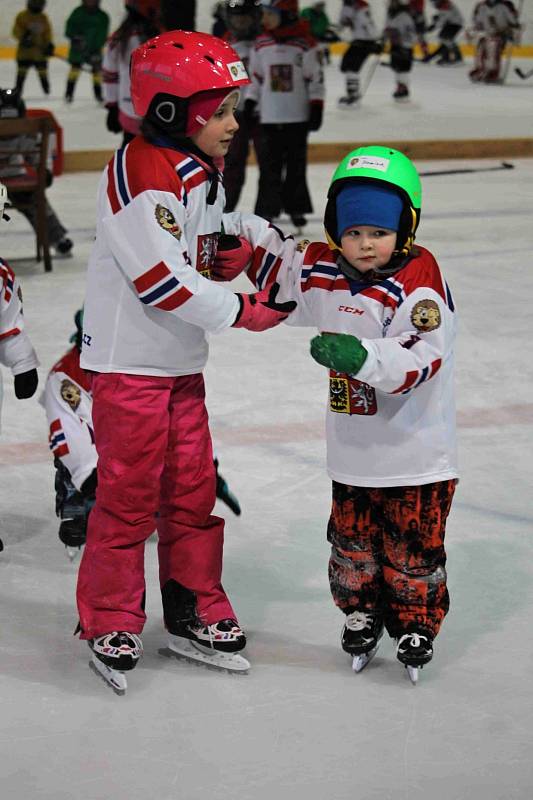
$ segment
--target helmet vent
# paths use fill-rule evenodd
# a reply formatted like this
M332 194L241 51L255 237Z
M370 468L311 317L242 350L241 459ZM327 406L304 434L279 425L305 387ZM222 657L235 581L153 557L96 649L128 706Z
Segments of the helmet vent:
M211 56L205 55L204 58L210 63L214 65L215 65L215 61Z
M172 46L178 49L179 49L183 50L184 48L183 44L177 42L173 42L175 43L172 43Z

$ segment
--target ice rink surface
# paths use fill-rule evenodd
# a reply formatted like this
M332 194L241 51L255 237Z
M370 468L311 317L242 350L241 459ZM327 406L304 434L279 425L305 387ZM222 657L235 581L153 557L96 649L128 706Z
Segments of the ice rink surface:
M250 675L237 677L162 658L157 652L165 643L158 587L155 540L146 546L147 624L143 635L145 657L129 679L128 695L119 698L88 670L89 648L72 635L77 619L74 598L77 564L70 564L59 541L45 416L36 399L16 401L9 372L3 368L5 394L0 441L0 519L5 550L0 556L0 795L7 800L203 800L208 799L273 800L527 800L533 784L532 617L533 544L531 486L533 406L531 341L533 160L514 160L515 170L425 178L422 222L417 239L434 252L445 271L458 309L457 388L461 478L446 533L451 611L436 642L435 657L413 688L387 640L368 669L356 676L339 644L342 617L331 601L326 575L329 550L325 536L331 486L326 474L323 422L327 388L326 372L307 355L313 329L278 328L260 335L232 329L212 339L207 377L209 409L222 472L243 505L241 518L217 505L226 522L224 583L249 638ZM48 195L75 242L73 258L55 261L52 274L32 262L34 239L19 215L1 228L0 254L10 262L23 284L27 328L41 359L41 386L50 367L69 346L74 313L83 301L85 268L94 233L94 197L98 174L70 174L56 181ZM309 174L315 209L305 235L322 239L321 214L333 165L312 165ZM423 170L497 166L498 161L418 163ZM242 209L252 208L257 174L250 168ZM247 289L244 278L234 288Z

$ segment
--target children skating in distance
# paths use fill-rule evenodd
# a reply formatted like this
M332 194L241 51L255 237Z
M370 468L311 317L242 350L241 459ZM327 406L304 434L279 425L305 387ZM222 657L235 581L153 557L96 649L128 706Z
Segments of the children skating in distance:
M458 6L450 0L431 0L436 10L430 25L426 28L427 32L437 30L439 46L421 60L426 63L438 57L437 64L443 66L462 63L462 56L456 40L464 25L464 18Z
M17 399L26 399L32 397L37 389L38 381L37 369L39 362L31 341L24 329L22 292L19 282L9 264L0 257L0 364L10 369L13 376L15 395ZM0 182L0 226L9 219L4 210L8 205L8 197L6 187ZM0 411L3 397L2 376L0 371ZM3 544L0 538L0 553L3 549Z
M247 642L221 581L224 520L212 514L216 483L202 372L209 354L206 333L216 334L231 326L260 332L281 323L295 307L295 302L276 303L277 286L252 294L236 294L209 279L215 259L225 200L220 169L238 125L234 116L241 88L250 82L244 66L233 48L211 35L173 30L145 42L132 54L131 87L134 112L142 119L141 135L116 152L102 176L98 192L96 240L88 263L81 366L92 372L93 424L98 460L96 502L89 516L87 540L80 566L77 595L81 634L93 651L93 666L120 694L127 688L123 671L134 668L143 651L140 637L144 624L144 545L155 528L158 533L159 578L170 650L229 669L247 670L249 662L237 654Z
M352 40L342 58L340 66L341 72L345 74L346 86L346 94L339 99L339 105L347 107L356 105L361 97L361 90L360 71L371 54L378 55L382 52L383 44L378 38L377 28L374 22L369 4L364 0L346 0L342 7L338 26L350 29Z
M26 10L18 13L15 19L11 35L17 40L16 60L17 64L16 87L17 92L22 96L24 86L27 74L32 67L36 69L43 92L47 95L50 93L50 86L48 70L48 60L54 53L53 35L51 25L47 15L44 11L46 4L46 0L27 0Z
M390 0L387 11L387 15L383 37L385 42L389 44L390 50L390 66L395 79L395 88L393 94L394 99L402 102L408 100L410 95L410 77L413 60L413 51L417 37L414 20L410 12L408 0Z
M476 48L473 68L468 75L473 82L498 83L502 77L502 57L506 44L519 41L521 26L517 9L510 0L483 0L475 6L472 17L471 27L467 32L470 39L474 40Z
M418 669L432 659L434 641L449 607L444 541L445 527L457 480L453 372L456 317L451 292L432 253L413 243L421 214L421 184L414 165L405 155L389 148L373 146L352 151L337 167L329 190L324 222L328 243L296 243L267 224L226 214L225 230L246 239L253 252L247 275L263 290L272 281L280 282L280 296L299 303L287 324L316 327L321 333L310 343L313 358L328 369L329 397L327 412L327 468L332 481L333 500L327 535L330 544L329 579L334 602L345 615L341 647L354 657L354 668L360 670L375 652L384 629L397 641L397 659L409 668L414 681ZM233 278L236 271L227 266L217 277Z

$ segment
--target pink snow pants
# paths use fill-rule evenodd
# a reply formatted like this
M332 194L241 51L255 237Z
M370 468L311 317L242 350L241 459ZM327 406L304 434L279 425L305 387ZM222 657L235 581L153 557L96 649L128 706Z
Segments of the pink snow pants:
M202 374L177 377L142 376L119 373L96 373L92 380L94 430L98 457L98 484L95 504L89 516L87 540L79 570L77 596L82 640L117 630L140 633L145 622L144 603L144 543L157 527L160 586L172 578L196 594L198 616L207 624L236 616L221 584L224 520L211 514L215 501L216 482Z

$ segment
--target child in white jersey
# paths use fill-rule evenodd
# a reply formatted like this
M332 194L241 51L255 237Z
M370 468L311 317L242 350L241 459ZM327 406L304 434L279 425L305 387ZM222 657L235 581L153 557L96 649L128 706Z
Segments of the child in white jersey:
M449 606L445 567L444 532L457 478L453 381L454 308L451 293L431 252L413 244L421 207L421 188L418 174L407 156L386 147L362 147L348 154L336 170L328 194L325 223L329 244L284 242L275 230L253 221L225 218L225 230L245 237L255 250L248 276L260 287L279 280L282 296L299 301L287 324L317 327L322 333L312 341L311 354L328 369L330 394L327 415L327 470L333 481L333 505L327 533L332 548L328 573L334 602L346 615L341 647L356 658L356 669L364 665L376 648L384 627L397 641L397 658L414 670L431 660L433 642Z
M227 668L242 669L249 662L236 655L246 641L221 582L224 521L211 514L215 501L215 475L202 372L208 353L206 335L234 326L259 331L280 323L296 304L276 304L275 289L253 295L236 295L209 279L218 241L225 198L219 170L237 127L233 114L241 87L249 82L243 65L233 48L211 35L173 30L143 44L132 54L131 85L133 108L142 121L141 134L117 152L102 175L98 194L96 241L89 260L80 365L92 372L93 422L98 461L96 502L89 517L86 546L80 566L77 595L82 639L88 640L93 652L93 666L119 693L125 690L123 671L134 668L143 650L139 636L144 624L144 543L156 527L158 532L159 575L170 648Z

